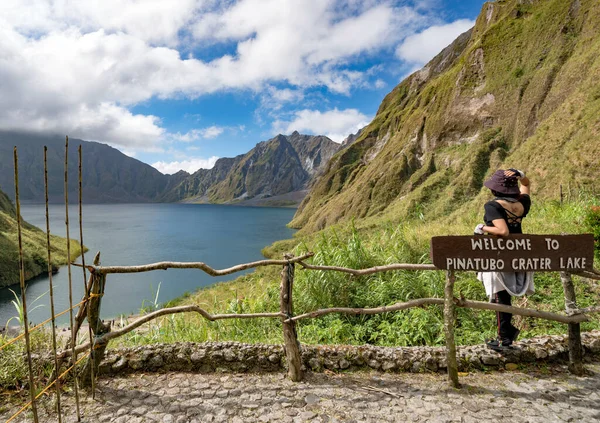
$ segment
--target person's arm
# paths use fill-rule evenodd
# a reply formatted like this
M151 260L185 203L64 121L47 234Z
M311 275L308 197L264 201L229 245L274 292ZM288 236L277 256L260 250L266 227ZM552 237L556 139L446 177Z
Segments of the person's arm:
M491 221L494 226L490 226L484 225L482 229L483 231L493 235L500 236L505 236L509 235L509 230L507 225L504 219L496 219Z
M520 178L520 190L521 194L525 194L529 195L530 193L530 182L528 178L529 177L523 176L525 177Z
M505 171L504 174L508 177L512 176L516 176L520 183L520 192L523 196L524 194L529 195L530 193L530 182L524 172L513 168L512 168Z
M505 212L501 205L494 201L489 201L484 206L485 214L484 221L490 222L491 220L492 225L484 224L477 228L482 232L477 231L474 233L486 233L497 236L506 236L510 233L505 219Z

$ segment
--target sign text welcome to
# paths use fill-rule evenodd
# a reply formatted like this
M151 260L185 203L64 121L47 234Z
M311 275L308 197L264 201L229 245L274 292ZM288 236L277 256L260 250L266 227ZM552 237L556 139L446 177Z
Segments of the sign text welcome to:
M510 235L506 237L497 237L486 235L464 236L450 236L432 237L431 242L431 253L434 265L439 269L450 270L487 271L569 271L574 272L593 269L593 260L594 242L592 234L583 235Z

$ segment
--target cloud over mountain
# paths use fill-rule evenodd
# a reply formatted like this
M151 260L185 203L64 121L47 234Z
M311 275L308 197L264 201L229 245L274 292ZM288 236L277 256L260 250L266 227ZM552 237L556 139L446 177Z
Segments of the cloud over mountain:
M150 102L178 99L193 99L216 92L247 91L253 93L265 92L282 101L302 98L302 88L322 87L331 93L347 94L371 78L375 87L377 78L353 67L354 62L374 54L393 49L403 40L436 21L415 2L334 0L244 0L221 2L210 0L145 0L93 0L82 2L71 0L5 0L0 3L0 86L3 94L0 100L0 129L66 133L76 137L104 141L136 151L162 151L165 140L177 140L177 132L171 133L160 114L136 106ZM295 120L303 122L310 118L303 109ZM274 90L273 83L285 84L291 88ZM197 137L210 138L216 132L202 134L198 128Z

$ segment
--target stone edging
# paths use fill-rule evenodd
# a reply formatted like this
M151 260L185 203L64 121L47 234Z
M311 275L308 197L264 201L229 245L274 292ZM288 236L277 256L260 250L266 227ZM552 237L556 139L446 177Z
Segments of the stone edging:
M108 350L106 357L100 367L100 374L118 374L136 372L193 371L200 372L273 372L282 371L285 367L285 357L282 345L246 344L234 342L217 342L195 343L188 342L171 344L159 344L123 349ZM360 346L322 346L302 345L302 356L304 367L313 371L373 369L382 371L403 372L441 371L446 369L445 347L390 347ZM464 371L489 367L503 367L508 363L526 363L538 361L551 362L560 362L568 359L568 337L555 335L538 337L517 342L514 350L500 355L483 345L457 347L459 370ZM584 347L584 360L590 360L595 356L600 356L600 331L582 332L582 340Z

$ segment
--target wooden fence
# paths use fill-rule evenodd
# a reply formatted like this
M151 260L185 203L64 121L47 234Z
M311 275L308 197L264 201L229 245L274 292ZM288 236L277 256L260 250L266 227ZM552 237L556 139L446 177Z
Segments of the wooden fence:
M279 319L282 323L284 346L289 378L295 382L303 379L300 342L297 335L296 322L303 319L316 318L332 313L342 313L354 315L371 315L391 312L428 305L439 305L444 307L444 332L445 336L448 379L451 386L459 388L454 332L456 316L456 307L463 307L509 313L559 322L568 325L569 343L569 370L578 375L583 374L580 323L588 320L587 314L600 312L600 306L578 309L571 274L562 272L561 277L564 292L566 309L564 314L469 300L454 297L455 271L447 271L443 298L422 298L375 308L345 308L337 307L318 310L294 316L293 289L296 265L308 270L341 272L356 276L401 270L416 271L441 271L432 264L394 264L363 269L354 269L332 266L318 266L307 263L314 253L307 253L297 257L287 253L282 260L264 260L238 265L225 269L217 270L202 262L162 262L138 266L101 266L99 252L91 265L86 265L83 257L79 266L83 272L84 295L80 303L73 305L70 249L68 250L69 268L69 297L70 307L62 313L55 314L53 302L52 270L49 263L52 334L53 342L52 354L55 366L51 383L37 393L33 374L26 299L25 294L18 181L18 163L16 147L14 153L16 201L19 241L22 301L24 320L24 334L19 337L25 338L29 376L30 401L6 422L12 421L30 406L36 423L38 419L36 408L36 400L52 387L56 387L58 421L61 422L60 390L58 381L87 358L81 374L75 373L74 388L76 403L77 421L81 420L78 391L78 380L89 386L94 397L96 375L109 341L124 335L161 316L186 312L197 313L209 320L261 318ZM181 306L162 309L143 316L132 323L115 331L101 320L101 306L109 274L124 273L134 273L172 269L199 269L212 276L220 276L265 266L281 266L280 311L275 313L233 314L212 314L196 305ZM60 351L57 346L55 319L58 315L70 312L71 339ZM44 168L46 195L46 211L48 260L50 264L50 230L48 220L48 193L46 152L44 148ZM68 221L68 137L65 149L65 192L67 236L69 242ZM79 151L79 208L80 242L83 246L81 186L81 145ZM77 335L86 319L88 323L88 342L77 346ZM577 274L583 277L600 280L600 271L585 271ZM71 364L61 374L61 368L68 358ZM0 345L1 350L18 339ZM40 329L41 324L30 330Z
M294 381L302 380L302 373L299 342L295 325L297 321L309 318L315 318L332 313L342 313L356 315L371 315L391 312L428 305L444 305L444 330L446 339L448 376L452 386L459 387L455 344L454 339L455 307L463 307L510 313L523 316L539 318L569 324L569 342L570 370L577 374L583 374L581 341L578 324L588 320L587 314L600 311L600 307L592 307L585 309L577 309L574 285L570 274L563 272L561 276L565 297L566 313L562 314L485 302L465 300L454 296L455 272L447 271L444 298L423 298L376 308L332 308L317 310L299 315L293 314L293 288L295 269L297 265L309 270L342 272L357 276L397 270L426 271L439 271L435 266L427 264L395 264L364 269L351 269L340 267L311 265L306 262L314 253L308 253L297 257L287 253L282 260L265 260L244 264L221 270L216 270L202 262L183 263L179 262L162 262L140 266L100 266L97 255L94 265L86 266L91 275L88 286L90 301L82 305L76 319L77 329L87 313L88 305L91 318L89 323L93 333L93 345L86 343L75 348L76 353L85 351L92 347L94 368L87 366L82 379L90 379L91 373L99 364L109 341L132 331L144 324L159 317L171 314L190 312L198 313L210 321L226 319L253 318L276 318L282 321L284 345L288 368L288 376ZM282 266L280 292L280 311L276 313L232 314L220 314L214 315L195 305L181 306L162 309L143 316L132 323L114 332L100 320L101 298L105 291L107 275L118 273L136 273L164 269L199 269L212 276L220 276L262 266ZM580 275L588 278L600 280L600 273L586 272ZM58 355L61 359L70 356L73 352L65 350Z

